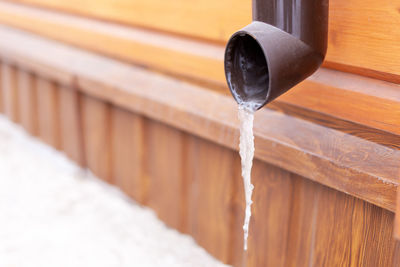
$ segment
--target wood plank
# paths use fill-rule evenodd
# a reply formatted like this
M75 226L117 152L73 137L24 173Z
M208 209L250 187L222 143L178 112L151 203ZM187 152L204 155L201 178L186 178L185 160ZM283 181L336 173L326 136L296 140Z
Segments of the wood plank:
M188 140L188 153L187 164L191 167L187 169L187 177L190 179L188 192L189 200L189 207L188 220L189 234L193 236L197 242L211 254L224 262L230 262L233 249L231 242L232 226L231 198L234 191L233 184L234 176L239 174L233 172L234 152L223 147L214 144L199 138L191 137Z
M243 250L244 246L243 239L243 228L245 212L245 205L246 207L243 180L241 174L241 162L240 158L239 153L234 152L233 157L233 162L230 167L234 174L231 178L233 189L232 195L230 200L231 206L231 218L232 222L231 231L231 238L229 242L231 245L231 253L229 263L234 266L238 267L242 267L246 261L246 255Z
M364 231L359 234L363 240L362 249L358 250L364 253L360 255L360 259L357 266L391 266L393 259L396 257L396 243L393 237L393 229L394 215L393 213L379 208L373 205L361 201L357 201L364 209L356 209L354 213L358 211L360 220L355 221L353 218L353 228L358 225L363 225L362 230ZM376 247L370 245L375 242ZM397 265L392 265L393 266L399 266Z
M292 190L290 194L290 199L291 203L290 208L290 217L288 227L287 244L285 252L281 252L285 255L285 262L284 266L313 266L310 264L312 256L312 245L314 241L313 229L317 219L315 205L317 198L320 185L296 175L291 174L292 185L291 186Z
M65 152L68 157L80 165L85 167L85 160L84 156L83 147L82 116L80 108L80 97L79 92L75 89L63 86L58 86L59 104L60 119L61 142L61 149Z
M395 244L394 254L393 257L392 266L400 266L400 242L398 241L396 241Z
M324 187L321 187L317 195L314 217L315 215L315 222L312 226L313 231L312 235L313 235L312 245L310 249L313 253L310 260L314 266L324 266L331 264L334 266L350 266L351 260L352 241L351 239L352 231L351 227L352 223L352 214L354 207L354 198L346 197L339 192L330 190ZM329 249L327 249L327 244L329 244Z
M0 113L3 113L4 112L3 101L4 103L3 98L3 81L2 74L3 76L2 66L3 64L0 60Z
M37 96L37 92L36 88L35 77L30 73L24 70L18 69L18 104L20 120L21 125L32 135L38 135L38 119Z
M55 83L39 77L38 76L36 80L37 96L37 104L38 126L38 135L41 140L57 149L61 149L60 123L59 104L58 90Z
M240 28L251 21L251 4L250 0L243 1L239 0L201 1L193 2L182 0L177 0L173 2L168 2L157 0L149 0L145 1L137 0L118 0L111 3L107 0L63 1L39 0L21 0L14 2L19 2L38 5L57 9L90 17L97 17L103 19L151 28L159 29L164 31L210 39L219 40L227 40L232 32Z
M326 59L329 66L346 71L366 74L368 76L377 77L387 80L394 79L392 80L400 84L400 62L398 57L400 54L400 29L398 26L400 22L399 2L395 1L353 0L352 1L340 0L338 1L330 1L329 24L329 35L328 51ZM354 68L341 67L341 65L346 65Z
M328 49L325 66L347 72L351 72L384 80L400 83L400 56L399 28L400 18L397 3L392 1L386 1L382 3L372 0L365 1L361 0L350 1L340 0L330 2L329 20ZM225 43L233 32L241 28L250 22L251 16L251 1L202 1L195 3L179 0L179 4L156 0L146 1L134 0L136 1L121 0L110 2L106 0L97 1L93 0L78 1L22 0L13 1L58 9L90 17L98 17L104 20L111 20L137 26L153 28L158 30L207 39L213 42ZM145 48L138 46L137 55L132 55L132 50L126 49L126 42L102 35L92 35L99 27L92 26L92 30L85 31L83 25L71 27L72 23L68 23L66 19L61 23L54 23L54 19L47 19L43 16L37 16L20 12L25 7L9 3L1 3L0 20L4 23L36 32L50 37L69 42L97 51L124 57L130 60L134 57L139 58ZM177 51L165 51L162 45L156 49L149 47L153 52L147 54L158 58L173 71L185 72L184 63L180 61ZM200 61L189 64L190 68L196 68L202 70L210 66L210 61L196 59ZM171 52L175 53L175 59L182 68L177 68L163 60ZM152 57L148 56L139 63L150 66L158 63ZM114 53L98 46L99 42L112 44ZM201 74L204 78L215 77L211 71L209 75ZM218 71L218 78L224 83L222 72ZM74 15L59 15L71 19ZM219 70L224 66L220 61ZM119 51L128 51L122 54L118 54ZM86 35L93 41L87 41ZM38 10L33 8L26 8L30 10ZM118 50L113 46L120 46ZM220 59L223 54L221 50ZM52 11L46 13L56 13ZM110 42L112 38L115 42Z
M395 214L394 231L394 237L398 240L400 240L400 191L398 187L397 193L397 197L396 206Z
M399 134L400 129L399 125L400 109L397 110L398 100L388 99L384 100L378 97L365 94L361 92L338 88L324 83L309 81L307 84L303 83L298 85L295 89L290 91L278 100L284 103L288 103L295 106L300 106L306 109L317 111L324 114L331 114L335 117L349 121L355 122L362 125L367 125L374 129L378 129L392 133ZM388 113L394 114L394 117L386 117ZM348 86L357 86L357 82L356 83ZM400 88L396 86L395 89L399 90ZM336 76L331 75L333 79ZM298 97L301 93L302 97ZM375 84L370 84L371 87Z
M252 172L252 179L254 186L253 204L252 207L253 212L250 224L250 228L248 244L248 253L247 266L284 266L285 260L285 249L290 241L288 238L288 228L290 217L291 193L292 191L290 173L259 161L255 161ZM263 253L258 249L262 248Z
M111 150L111 136L110 106L104 102L86 95L82 97L81 107L82 113L82 122L83 128L85 161L88 167L96 176L105 181L111 183L112 179Z
M138 115L113 106L112 111L112 156L113 162L112 175L114 183L129 196L143 205L146 198L147 200L147 192L148 182L144 170L145 158L144 160L145 152L144 139L146 134L144 130L144 118Z
M148 195L145 204L152 208L167 225L184 232L187 228L184 221L187 210L187 183L188 177L185 177L185 169L194 167L190 165L186 165L186 161L185 148L186 150L185 136L182 132L178 130L157 122L147 120L145 128L146 136L146 177L148 180Z
M5 115L15 122L19 122L18 105L18 99L17 74L17 70L15 67L2 63L2 85L3 107Z
M175 36L138 29L134 29L118 25L112 25L108 23L93 21L82 18L59 14L57 15L41 10L33 10L21 7L9 6L9 4L0 2L0 22L8 21L13 25L42 35L114 57L165 72L213 82L225 84L225 78L222 64L224 47ZM107 43L107 46L99 46L99 43ZM5 14L10 7L9 14Z

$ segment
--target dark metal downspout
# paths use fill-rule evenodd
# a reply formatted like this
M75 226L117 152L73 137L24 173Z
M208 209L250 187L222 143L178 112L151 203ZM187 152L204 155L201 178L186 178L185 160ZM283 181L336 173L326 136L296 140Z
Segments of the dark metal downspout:
M328 11L328 0L253 0L253 22L232 35L227 45L225 53L225 74L231 92L238 103L251 102L257 103L255 109L260 108L305 79L318 69L325 56L327 45Z

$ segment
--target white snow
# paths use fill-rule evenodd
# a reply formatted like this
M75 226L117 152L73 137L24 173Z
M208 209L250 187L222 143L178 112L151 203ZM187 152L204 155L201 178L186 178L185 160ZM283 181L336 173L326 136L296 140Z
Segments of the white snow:
M18 127L0 115L0 266L59 267L66 266L70 267L135 266L141 267L152 266L198 266L213 267L226 266L214 259L195 243L192 238L167 228L154 214L151 210L140 206L126 198L117 188L103 183L70 161L65 156L30 137Z

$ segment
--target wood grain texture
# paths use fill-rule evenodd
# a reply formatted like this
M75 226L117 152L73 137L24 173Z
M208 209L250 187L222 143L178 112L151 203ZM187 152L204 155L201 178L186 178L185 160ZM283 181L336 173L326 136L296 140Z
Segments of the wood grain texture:
M311 80L322 85L314 87L312 97L302 93L302 88L292 90L298 95L297 101L307 103L304 108L311 110L315 106L315 113L330 115L332 120L330 125L335 125L335 117L340 116L340 123L348 118L356 124L363 125L355 136L337 127L321 125L315 121L267 109L263 109L257 112L255 123L256 146L256 158L365 200L390 210L394 211L396 199L396 187L398 182L400 155L395 146L387 143L381 145L373 140L384 140L389 129L394 135L399 136L398 131L393 125L372 121L367 123L369 116L374 117L375 106L384 108L387 112L378 119L393 123L399 117L395 110L400 110L399 86L353 75L335 74L331 76L331 71L322 71ZM1 57L9 60L18 59L21 65L23 61L32 62L40 62L49 69L67 76L75 77L78 90L93 97L147 117L232 149L237 150L238 124L236 117L237 106L231 97L207 90L203 87L196 86L140 69L96 55L55 43L12 31L0 30L0 37L4 40L0 44ZM354 100L357 94L361 105L351 105L351 109L345 111L340 98L336 101L330 101L328 91L340 89L343 96ZM361 136L370 129L376 130L371 141ZM28 52L18 47L17 43L24 43L31 48ZM47 62L42 56L43 48L52 60ZM319 87L324 97L316 98ZM324 109L324 105L319 103L326 103L331 109ZM74 60L79 60L79 64L74 64ZM314 100L305 101L301 97ZM358 117L352 116L353 111ZM386 103L392 110L386 108Z
M232 225L231 208L231 200L234 192L233 181L235 175L233 166L234 158L232 151L199 138L188 138L188 153L187 164L191 167L187 169L187 175L189 179L188 192L189 199L188 200L188 222L189 232L201 246L205 247L208 252L224 262L229 262L232 252L232 247L230 241Z
M225 84L225 78L222 64L224 48L216 45L161 33L125 27L124 26L89 20L82 18L59 14L54 14L41 10L33 10L28 8L11 6L5 3L0 2L0 22L9 21L12 25L64 42L108 55L126 61L130 61L140 65L171 74L190 77L196 79ZM9 9L8 16L6 13Z
M153 92L139 93L147 88L145 82L123 87L119 92L118 87L96 86L90 82L86 83L111 98L100 98L84 95L81 100L77 92L70 88L58 87L54 83L39 77L37 88L40 102L39 120L49 115L45 111L60 107L60 116L73 124L81 108L83 126L85 155L89 168L102 179L114 182L122 188L137 183L132 178L139 170L146 181L137 186L145 192L144 203L156 210L160 217L170 225L192 235L200 245L220 260L238 267L246 263L248 267L280 266L398 266L400 249L393 237L394 214L386 209L394 209L381 198L391 199L387 189L395 191L397 180L397 161L395 149L305 121L301 119L266 109L259 111L256 120L261 120L255 125L257 156L253 171L254 194L253 215L250 226L249 247L248 255L242 252L243 195L237 151L237 136L231 132L236 126L224 122L232 122L234 110L224 96L208 92L204 95L190 87L177 87L186 89L185 95L170 94L166 102L160 92L169 93L172 87L163 80L165 86L162 91L157 91L159 79L152 79ZM353 192L352 196L309 180L327 183L348 193ZM364 202L363 198L382 204L383 208ZM210 109L201 109L206 99ZM379 161L385 162L385 168L380 169ZM132 166L146 167L144 172ZM305 173L304 177L288 172ZM60 102L53 101L54 92ZM118 106L126 106L127 102L131 105L124 109ZM330 159L329 164L323 161L326 157ZM376 177L385 179L371 182ZM112 71L123 74L118 68ZM192 115L199 111L203 116ZM194 97L198 102L190 102ZM80 101L80 107L74 107ZM206 140L195 135L204 136Z
M398 187L397 194L397 199L396 203L395 218L394 227L394 231L393 233L395 238L400 241L400 191ZM400 260L399 258L399 262L400 264Z
M38 125L38 135L41 140L57 149L61 149L60 123L59 104L58 90L55 83L39 77L36 79L37 97L37 103Z
M82 116L80 104L80 96L79 92L75 89L63 86L58 86L59 106L60 120L61 142L61 148L65 153L68 157L77 163L81 166L86 166L84 155L83 146Z
M362 125L368 126L373 129L378 129L398 135L400 134L399 120L400 116L400 111L397 99L383 99L357 91L350 92L349 90L331 86L332 85L310 81L306 84L304 83L300 84L293 90L284 95L279 101L312 110L317 111L323 114L331 114L335 117L356 123ZM357 86L357 82L354 83L348 86ZM387 117L388 112L395 116ZM400 87L395 87L398 91ZM371 82L370 87L374 86ZM302 97L298 97L301 93ZM334 75L330 75L334 78Z
M398 4L394 1L386 1L382 3L371 0L365 1L359 0L351 1L342 0L338 1L330 1L329 19L328 50L324 66L347 72L351 72L384 80L400 83L400 51L399 32L400 15ZM181 34L195 38L207 39L212 42L225 43L233 32L247 25L251 19L251 1L216 1L205 0L190 4L183 0L179 0L179 4L156 0L146 1L134 0L136 1L121 0L110 2L106 0L98 1L91 0L81 1L77 4L73 1L27 0L14 0L14 2L20 2L63 10L89 17L93 16L101 18L157 30ZM83 25L77 26L79 19L73 19L75 23L66 18L72 18L77 17L72 15L59 14L63 19L59 19L55 16L46 17L39 13L40 9L2 2L0 12L0 21L6 24L18 27L93 50L136 61L140 64L152 66L157 65L157 57L165 66L163 71L185 73L209 80L209 77L221 79L222 84L226 82L222 72L223 67L222 63L223 47L218 44L214 45L220 49L219 62L210 61L205 58L193 57L194 54L203 53L205 48L199 48L192 55L186 54L185 58L193 60L192 64L185 63L178 57L184 55L176 50L164 49L173 43L156 44L157 48L150 45L146 48L143 44L143 38L133 43L122 39L113 34L104 34L109 27L102 27L100 23L94 22L90 30ZM207 67L219 65L218 73L207 72ZM168 64L168 59L172 57L174 53L176 65ZM147 50L151 56L144 58L140 55ZM99 42L113 44L105 47L98 46ZM127 47L137 47L136 53ZM48 14L58 14L54 11L47 11ZM101 9L105 14L97 14ZM196 76L196 68L200 73ZM132 15L139 12L138 16ZM114 52L106 47L112 48Z
M400 83L399 75L400 73L400 62L397 56L400 55L400 28L398 27L400 20L399 2L395 1L354 0L352 1L341 0L339 1L330 1L329 24L329 35L328 52L326 58L328 62L328 67L330 62L359 68L356 72L361 73L365 72L364 69L369 69L388 74L392 74L396 76L397 83ZM366 73L372 76L377 75L384 79L385 74L373 73ZM336 65L335 68L341 69L341 65Z
M18 86L17 84L18 80L17 73L17 69L14 67L3 63L1 67L2 67L2 94L3 108L5 115L15 122L18 122L19 118L18 109Z
M398 246L392 236L393 213L387 211L365 202L342 193L303 179L303 178L283 171L268 165L258 162L253 173L253 178L255 189L253 200L253 217L250 227L249 249L247 266L397 266L398 256Z
M132 25L137 25L169 32L209 39L220 40L227 40L231 33L247 24L251 19L251 2L248 0L244 1L236 0L223 0L216 2L205 0L193 2L182 0L177 0L173 2L168 2L157 0L149 0L145 1L137 0L119 0L111 2L104 0L67 1L37 0L22 0L21 2L68 11L68 12L80 14L84 16L93 17L120 22Z
M313 229L314 241L311 250L314 251L312 261L314 266L390 266L394 255L395 242L392 236L392 232L393 214L361 201L334 191L321 187L318 194L316 213L317 219ZM373 251L371 243L377 244L377 250ZM326 243L331 245L328 251L324 249Z
M18 111L20 118L20 123L30 134L35 136L38 135L38 117L37 96L38 96L36 88L35 77L30 73L26 71L22 70L18 70Z
M314 238L315 237L313 229L317 219L318 219L315 206L320 188L318 184L298 176L291 174L291 188L292 190L289 197L291 201L290 210L290 217L288 227L288 239L285 254L285 262L284 266L312 266L312 258Z
M243 181L241 174L241 162L239 154L235 151L233 154L233 161L230 167L234 175L231 178L233 189L232 195L230 200L231 220L231 228L230 241L229 241L231 248L230 258L228 262L232 265L236 267L243 267L247 260L247 254L243 250L244 246L243 233L243 226L245 215L245 209L246 205L245 200L245 195Z
M81 102L83 133L84 138L83 139L85 159L87 166L96 176L105 181L111 183L112 182L111 141L111 135L110 131L111 127L111 122L110 107L107 103L85 95L82 98Z
M381 206L394 208L396 186L399 168L398 161L398 151L372 142L309 122L266 109L262 109L256 114L255 129L257 150L256 157L311 179L360 197ZM187 87L179 89L178 84L172 84L160 83L160 86L155 86L156 81L153 77L151 90L137 90L133 86L129 90L136 93L125 97L116 95L114 90L117 86L110 87L98 82L80 80L80 86L99 96L112 100L135 112L140 112L145 115L231 148L237 150L237 133L236 106L230 99L220 95ZM170 95L179 96L174 98L177 108L171 108L172 103ZM378 167L384 158L385 168ZM123 86L125 89L130 82L125 82ZM207 108L200 103L208 103ZM371 196L379 194L379 198ZM383 192L388 195L383 198Z
M3 76L2 66L3 64L0 60L0 113L3 113L4 112L3 103L4 105L3 96L3 81L2 74Z
M252 172L252 179L254 186L253 204L252 209L253 213L251 218L248 245L248 253L247 266L284 266L286 257L284 252L291 241L288 237L288 226L290 222L290 216L291 194L292 190L291 185L290 173L255 160ZM259 247L263 248L260 254Z
M163 221L168 225L184 232L187 228L186 223L183 217L186 213L188 199L187 182L189 177L185 177L186 163L186 148L185 135L180 131L157 122L147 120L145 128L146 133L146 159L145 163L146 169L146 177L148 180L148 194L146 198L146 205L152 208Z
M399 127L395 126L399 116L399 96L400 86L395 84L330 70L322 69L308 79L273 103L291 104L294 109L291 114L304 113L304 110L309 111L308 117L315 117L323 114L332 118L333 122L328 127L334 127L338 120L357 124L353 126L346 125L338 129L342 131L351 128L357 128L357 125L366 126L360 135L367 131L374 131L373 136L377 136L382 138L368 138L375 142L380 140L384 141L391 138L393 143L397 142L384 133L388 131L399 134ZM41 66L33 68L35 72L43 73L44 63L48 66L49 71L44 75L51 76L61 82L66 80L57 76L87 75L88 76L102 78L105 74L98 75L95 70L90 72L87 67L97 65L105 67L104 61L94 60L93 56L76 49L72 51L57 43L40 40L36 38L26 38L26 33L25 35L10 31L2 31L4 41L2 48L4 52L2 57L28 65ZM123 79L119 73L127 72L128 68L119 68L119 72L111 73L109 70L107 78ZM27 43L31 48L28 53L16 45L21 42ZM43 49L52 54L51 61L42 58L41 53ZM74 63L73 58L79 58L87 63L79 66ZM57 65L57 72L50 71ZM348 132L353 134L359 130ZM227 88L225 93L229 94ZM24 53L26 57L21 57ZM376 134L376 130L381 131Z
M116 107L112 107L112 130L112 158L113 164L112 175L114 183L124 191L129 196L143 205L147 194L148 181L144 171L146 161L144 157L146 148L144 145L145 130L144 132L144 118L138 115Z

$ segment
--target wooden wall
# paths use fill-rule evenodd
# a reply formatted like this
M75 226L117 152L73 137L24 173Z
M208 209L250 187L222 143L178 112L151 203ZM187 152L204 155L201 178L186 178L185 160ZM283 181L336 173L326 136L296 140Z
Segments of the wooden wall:
M264 109L257 114L255 129L257 150L253 170L254 195L253 214L251 221L248 254L243 253L242 226L244 211L244 198L237 147L238 133L234 102L230 97L122 63L9 29L0 29L0 36L8 41L1 44L0 105L2 112L12 120L22 125L28 132L64 153L78 164L88 168L101 179L117 186L137 202L151 207L166 224L194 237L196 241L219 260L237 266L311 266L399 266L399 247L393 237L394 213L400 158L394 129L392 139L382 140L387 134L374 131L364 125L330 119L321 113L319 117L307 117L308 113L293 115L290 108L275 103L272 109ZM24 43L30 50L18 49L16 43ZM41 56L44 49L51 60L46 61ZM365 96L366 104L374 95ZM383 159L384 167L378 163Z
M1 67L2 80L0 94L5 115L19 123L30 133L64 153L73 160L88 168L100 178L119 187L128 195L140 203L150 206L168 225L193 236L198 243L219 259L235 266L241 266L245 262L250 266L399 266L399 251L392 237L393 213L356 198L319 184L259 160L255 160L253 172L254 194L253 215L251 221L248 256L244 254L242 248L242 224L244 212L244 200L238 153L233 150L93 97L79 92L76 88L69 88L25 70L3 63Z
M6 24L38 33L49 37L140 64L157 68L175 75L188 75L193 78L225 84L222 61L224 44L232 33L251 22L251 0L223 0L217 1L207 0L195 1L177 0L171 1L149 0L99 0L72 1L68 0L1 0L0 5L0 22ZM352 0L332 0L329 4L329 19L328 50L324 66L338 70L355 73L388 81L400 83L400 15L399 6L396 1ZM6 2L22 3L32 6L43 7L39 9ZM170 64L169 58L174 58L174 64ZM140 31L130 35L129 31ZM123 29L115 30L114 25ZM55 10L50 12L46 9Z
M238 267L245 266L400 266L399 243L392 238L396 205L396 194L400 173L400 26L400 13L396 1L331 0L329 18L329 48L324 68L270 105L257 112L255 123L256 158L253 171L254 194L248 253L243 253L242 232L244 201L238 154L238 126L235 102L228 94L223 71L224 43L230 34L251 21L251 0L192 1L86 0L82 1L12 0L0 2L0 110L13 121L20 124L31 134L59 150L106 182L116 185L138 203L151 207L166 224L194 237L197 242L218 259ZM397 216L397 234L400 238L400 216ZM50 39L41 38L30 33L37 34Z

